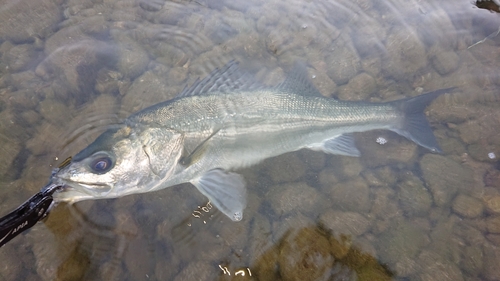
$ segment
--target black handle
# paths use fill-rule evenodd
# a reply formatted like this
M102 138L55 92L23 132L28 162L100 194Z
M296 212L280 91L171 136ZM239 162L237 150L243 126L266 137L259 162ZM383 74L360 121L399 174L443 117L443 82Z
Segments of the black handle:
M16 209L4 217L0 218L0 247L24 231L34 226L36 223L47 215L53 201L52 194L60 187L50 183L38 193L33 196Z

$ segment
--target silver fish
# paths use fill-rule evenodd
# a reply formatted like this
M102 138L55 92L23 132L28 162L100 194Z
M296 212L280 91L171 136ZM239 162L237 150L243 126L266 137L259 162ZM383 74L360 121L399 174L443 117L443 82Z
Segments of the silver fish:
M349 102L323 97L308 80L305 68L298 64L284 82L273 88L260 87L238 69L237 62L233 61L185 89L174 99L151 106L130 116L119 126L107 130L87 147L74 156L70 164L60 169L52 178L53 183L64 185L62 191L54 194L57 201L75 202L88 199L113 198L136 193L150 192L183 183L190 182L222 212L235 222L241 220L246 203L246 191L244 179L233 170L256 164L267 158L304 148L338 155L361 156L350 133L379 129L391 130L434 152L440 152L439 146L423 113L424 109L438 96L452 89L444 89L414 97L385 103Z

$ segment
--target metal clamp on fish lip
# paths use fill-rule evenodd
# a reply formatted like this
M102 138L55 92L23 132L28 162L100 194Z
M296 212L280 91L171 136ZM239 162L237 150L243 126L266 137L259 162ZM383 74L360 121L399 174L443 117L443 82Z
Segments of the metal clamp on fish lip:
M7 215L1 218L0 219L0 247L1 247L22 232L34 226L37 222L46 217L48 213L53 206L53 194L58 190L62 188L62 186L50 182L45 186L40 191ZM72 158L68 158L57 168L52 171L51 179L56 174L59 169L67 165Z

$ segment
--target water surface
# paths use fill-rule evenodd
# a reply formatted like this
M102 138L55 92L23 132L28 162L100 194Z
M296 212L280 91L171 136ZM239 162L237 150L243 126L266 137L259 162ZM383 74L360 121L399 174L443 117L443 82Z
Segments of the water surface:
M114 199L58 205L46 220L0 249L0 277L10 280L500 280L500 126L499 93L500 83L500 15L495 12L494 2L483 1L477 7L469 1L438 3L431 1L210 1L116 0L101 1L69 0L3 0L0 10L0 214L6 214L39 190L46 182L52 169L68 156L74 155L107 128L134 112L173 97L186 86L234 59L264 85L273 86L283 81L285 74L298 59L307 63L309 78L322 94L344 100L388 101L442 88L457 87L456 92L439 98L425 111L444 154L434 154L393 133L378 130L355 135L362 156L358 158L328 155L304 150L283 155L242 171L249 187L249 203L242 222L235 223L224 217L193 187L186 184L151 193Z

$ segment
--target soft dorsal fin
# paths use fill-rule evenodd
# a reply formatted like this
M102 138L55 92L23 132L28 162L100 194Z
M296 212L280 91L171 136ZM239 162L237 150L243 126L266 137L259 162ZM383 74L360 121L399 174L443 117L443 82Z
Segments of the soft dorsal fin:
M289 73L284 81L277 86L277 89L287 92L289 92L306 96L317 96L322 97L321 93L315 88L309 80L308 75L305 64L301 62L296 62L290 73Z
M250 90L258 88L258 87L252 78L246 73L240 70L238 66L239 62L232 60L223 67L215 69L206 77L202 80L198 79L189 87L184 88L182 92L177 95L177 97L184 97L207 94L213 92L230 92L236 90Z

